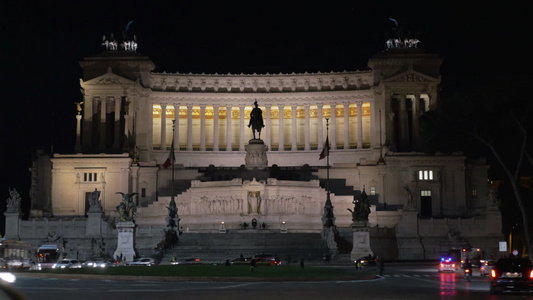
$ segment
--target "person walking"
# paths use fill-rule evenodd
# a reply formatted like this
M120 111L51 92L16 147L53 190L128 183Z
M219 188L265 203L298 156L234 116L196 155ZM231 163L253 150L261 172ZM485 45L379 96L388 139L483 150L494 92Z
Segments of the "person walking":
M250 262L250 272L254 272L255 270L256 263L255 259L252 258Z
M384 267L384 263L382 258L378 257L376 258L379 272L380 277L381 276L383 275Z

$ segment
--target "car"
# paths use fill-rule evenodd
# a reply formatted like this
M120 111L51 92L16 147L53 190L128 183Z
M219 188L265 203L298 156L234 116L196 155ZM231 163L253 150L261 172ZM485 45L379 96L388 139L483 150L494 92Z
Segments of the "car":
M358 260L359 262L360 260L361 266L375 266L376 264L375 257L371 256L372 255L368 255L363 257L362 257L353 261L356 265Z
M231 264L240 265L249 265L251 260L254 258L250 257L240 257L231 261Z
M522 258L517 258L514 257L510 258L502 258L497 261L490 273L490 294L497 294L505 291L520 292L533 292L533 265L530 259Z
M481 260L480 271L480 275L484 277L490 274L490 273L494 266L496 262L496 260L488 259L490 260Z
M177 261L173 261L172 260L171 265L186 265L201 264L201 262L199 258L188 258Z
M454 272L458 269L458 265L456 262L455 263L451 257L442 257L439 264L438 268L438 272Z
M155 260L152 258L147 257L143 257L136 260L135 261L127 262L126 263L127 266L150 266L155 265Z
M253 257L254 262L255 260L256 265L276 265L276 266L281 264L281 261L275 257L270 254L258 254Z
M52 266L53 269L57 269L74 268L81 268L82 266L82 265L80 261L76 259L63 259L61 260Z
M82 265L84 267L91 267L95 268L98 267L102 268L111 267L115 267L119 265L119 262L113 259L95 259L84 262Z

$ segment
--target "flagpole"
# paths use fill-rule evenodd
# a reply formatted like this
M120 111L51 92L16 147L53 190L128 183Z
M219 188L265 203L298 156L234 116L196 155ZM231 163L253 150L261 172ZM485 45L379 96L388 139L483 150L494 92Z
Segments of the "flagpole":
M330 197L329 180L329 120L330 119L326 118L326 127L327 131L326 144L325 146L327 150L326 160L327 162L327 180L326 184L327 196L327 200L328 204L330 201Z
M172 162L172 172L171 189L171 203L175 203L174 196L174 166L175 162ZM172 122L173 135L172 146L175 146L174 145L175 127L175 120L176 122L175 118ZM171 151L174 151L173 147L172 148Z

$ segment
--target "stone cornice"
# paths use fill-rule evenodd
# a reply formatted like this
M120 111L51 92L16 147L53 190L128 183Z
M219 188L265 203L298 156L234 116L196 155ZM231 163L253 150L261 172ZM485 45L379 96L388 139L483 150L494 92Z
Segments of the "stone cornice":
M303 105L306 103L325 103L336 102L340 103L348 101L353 102L353 101L374 102L374 94L373 90L369 89L368 90L352 91L313 92L303 93L269 93L271 94L255 93L214 94L208 93L191 93L151 92L149 100L152 104L171 103L179 103L183 105L190 103L211 105L215 103L237 105L253 105L253 100L257 100L260 106L269 105L275 105L289 103L293 103L299 105Z
M249 75L242 74L238 75L234 74L221 75L217 74L150 73L148 77L150 81L145 85L155 91L205 92L214 93L248 93L255 92L259 93L282 92L296 92L319 91L353 90L368 89L373 83L373 73L369 71L348 72L343 72L318 73L288 74L265 74L259 75L255 74Z

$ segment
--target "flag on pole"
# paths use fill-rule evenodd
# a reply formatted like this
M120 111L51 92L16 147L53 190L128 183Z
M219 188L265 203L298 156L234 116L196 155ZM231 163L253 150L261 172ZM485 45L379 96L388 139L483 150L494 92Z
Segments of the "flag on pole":
M321 153L320 152L319 160L323 159L328 156L329 156L329 136L327 136L326 140L325 145Z
M162 166L166 169L173 165L175 162L174 145L174 141L173 139L171 146L170 152L168 157L166 161L164 162Z

